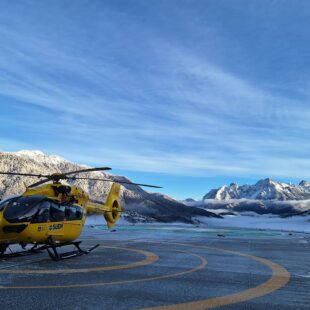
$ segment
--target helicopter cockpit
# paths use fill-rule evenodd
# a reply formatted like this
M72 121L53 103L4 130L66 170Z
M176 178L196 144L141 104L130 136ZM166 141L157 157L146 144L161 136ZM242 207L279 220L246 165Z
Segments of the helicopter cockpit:
M64 205L57 201L48 198L44 196L35 195L33 196L20 196L11 198L4 201L0 203L0 212L3 211L3 215L6 220L11 223L31 222L32 223L57 222L62 221L78 220L82 219L83 215L83 208L77 205Z

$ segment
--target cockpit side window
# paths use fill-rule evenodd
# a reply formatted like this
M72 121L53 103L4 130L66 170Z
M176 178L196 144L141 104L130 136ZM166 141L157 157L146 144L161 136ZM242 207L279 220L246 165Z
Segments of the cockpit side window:
M69 220L73 220L77 219L75 217L75 208L74 208L71 206L66 206L65 209L65 216L66 220L71 221Z
M52 222L63 221L64 221L65 217L65 206L63 206L57 203L53 202L51 202L50 209L50 219Z
M49 222L50 220L50 208L51 202L47 200L45 200L40 204L39 209L37 213L34 218L33 217L32 223L42 223Z
M76 205L75 208L76 206L76 214L75 212L76 219L80 220L81 218L82 220L83 214L83 208L79 206Z
M65 216L66 220L70 221L71 220L79 220L81 219L83 214L83 210L80 206L76 205L72 205L74 206L66 206L65 209Z

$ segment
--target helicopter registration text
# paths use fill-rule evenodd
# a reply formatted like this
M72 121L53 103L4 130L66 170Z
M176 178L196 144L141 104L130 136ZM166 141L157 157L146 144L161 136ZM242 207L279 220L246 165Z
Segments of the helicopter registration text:
M63 228L63 224L53 224L49 226L49 231L62 229Z
M38 232L45 231L45 227L43 224L42 226L38 226Z

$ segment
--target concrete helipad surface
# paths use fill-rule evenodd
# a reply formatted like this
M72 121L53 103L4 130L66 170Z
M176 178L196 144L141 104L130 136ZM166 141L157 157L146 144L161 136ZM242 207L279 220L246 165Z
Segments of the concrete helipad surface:
M289 234L285 232L235 229L216 229L196 227L188 225L157 225L119 226L116 232L110 232L103 227L87 227L80 239L84 248L100 243L100 247L88 255L59 262L52 262L45 252L32 256L13 258L0 263L0 287L1 309L206 309L210 308L235 309L310 309L310 236L305 234Z

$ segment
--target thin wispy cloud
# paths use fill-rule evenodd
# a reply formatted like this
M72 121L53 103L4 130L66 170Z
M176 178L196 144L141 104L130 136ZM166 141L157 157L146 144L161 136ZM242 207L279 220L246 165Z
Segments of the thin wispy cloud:
M94 2L86 7L83 1L38 4L30 1L25 4L2 3L0 9L0 122L2 150L18 149L18 143L61 155L69 159L95 165L105 162L121 169L198 176L267 176L289 178L306 178L310 171L309 121L310 117L309 97L306 80L297 87L285 73L281 79L276 71L265 72L268 62L273 63L274 51L265 53L262 58L260 47L252 48L252 34L233 32L247 25L252 29L252 20L261 20L264 15L260 10L248 17L239 25L234 16L244 16L244 7L238 11L239 3L227 5L227 13L215 13L226 21L221 25L212 15L215 9L210 3L196 1L197 9L187 1L149 4L134 0L131 5L108 2ZM282 70L297 76L299 69L305 75L308 68L294 68L284 64ZM307 30L301 25L302 35L307 37ZM267 37L263 44L274 47ZM275 24L268 30L277 32ZM225 26L233 16L230 28ZM258 26L257 35L263 30ZM280 10L278 14L289 14Z

